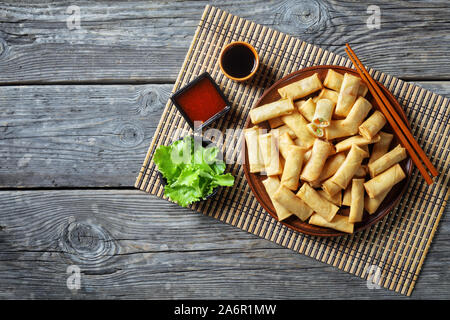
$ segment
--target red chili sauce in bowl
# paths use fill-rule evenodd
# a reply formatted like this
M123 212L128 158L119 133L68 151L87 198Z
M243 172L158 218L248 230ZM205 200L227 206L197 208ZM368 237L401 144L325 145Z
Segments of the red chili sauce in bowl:
M171 98L172 101L193 129L197 130L216 120L226 113L230 108L226 98L209 74L205 72L186 86L175 93Z

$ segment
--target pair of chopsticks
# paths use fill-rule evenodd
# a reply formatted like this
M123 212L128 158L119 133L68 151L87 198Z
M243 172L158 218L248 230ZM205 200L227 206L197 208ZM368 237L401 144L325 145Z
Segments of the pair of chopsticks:
M395 134L402 144L407 150L416 166L426 181L428 185L432 185L433 181L426 169L427 168L433 176L437 176L438 172L419 145L406 125L402 120L381 90L375 81L370 75L356 55L347 42L345 50L358 72L361 78L367 85L369 90L376 101L381 111L393 129Z

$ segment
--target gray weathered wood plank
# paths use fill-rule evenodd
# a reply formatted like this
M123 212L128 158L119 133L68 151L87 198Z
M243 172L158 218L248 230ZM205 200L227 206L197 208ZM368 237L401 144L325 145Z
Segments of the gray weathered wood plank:
M67 9L72 3L45 1L35 2L10 0L0 3L0 83L105 82L174 82L207 2L232 13L287 33L343 55L345 42L350 42L364 63L379 70L402 78L415 79L419 78L450 79L450 72L448 48L450 44L449 8L447 1L372 1L370 5L378 5L381 11L380 29L369 29L367 22L371 15L367 3L314 0L265 1L259 0L243 1L118 1L94 2L85 0L75 2L80 11L80 29L69 28L72 11Z
M399 294L383 289L368 289L364 280L255 236L209 217L182 208L139 191L95 190L64 190L60 191L0 191L0 272L0 298L55 298L59 299L134 298L159 299L185 298L272 299L334 299L357 298L364 299L405 298ZM447 208L411 299L450 299L450 275L448 265L450 258L449 236L450 224ZM71 290L66 287L67 276L66 270L69 265L77 265L81 270L81 290Z
M2 157L0 164L0 187L6 188L53 187L127 187L133 186L165 105L172 89L172 85L70 85L8 86L0 87L0 150ZM450 82L419 82L418 84L431 89L438 93L450 96Z
M0 88L0 148L2 155L0 166L0 187L58 187L133 186L164 107L167 101L172 85L160 85L92 86L88 85L68 86L9 86Z

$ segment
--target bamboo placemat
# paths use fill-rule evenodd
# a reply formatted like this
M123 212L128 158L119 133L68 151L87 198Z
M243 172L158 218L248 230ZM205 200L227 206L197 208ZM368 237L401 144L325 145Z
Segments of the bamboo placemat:
M449 129L450 111L448 99L386 74L369 69L373 77L385 85L397 98L404 108L411 125L413 134L441 174L432 186L427 186L415 168L408 188L397 207L381 221L363 232L336 238L321 238L305 235L291 230L276 221L258 204L246 182L240 162L228 165L227 170L236 177L234 188L222 188L214 198L194 204L191 208L266 239L366 279L374 276L373 271L378 269L379 285L410 296L414 286L449 196L447 171L449 167ZM240 159L242 136L239 130L232 132L225 129L242 129L249 110L266 88L285 75L305 67L328 64L352 67L350 60L280 32L230 14L212 6L206 7L172 92L179 89L204 71L208 71L223 90L232 105L232 110L213 126L225 133L224 150L227 163ZM192 132L180 114L169 100L163 113L135 185L139 189L163 198L163 188L157 174L157 168L151 160L156 147L169 144L178 138ZM227 43L238 40L250 42L259 53L262 64L257 74L249 83L238 83L228 79L219 71L218 58L221 48Z

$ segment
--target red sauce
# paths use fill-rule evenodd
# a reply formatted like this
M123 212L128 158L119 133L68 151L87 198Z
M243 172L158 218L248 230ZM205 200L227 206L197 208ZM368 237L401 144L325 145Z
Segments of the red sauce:
M214 85L208 78L203 78L198 82L177 97L176 99L178 103L187 115L192 121L199 121L202 123L206 121L220 111L221 111L226 107L226 103Z

